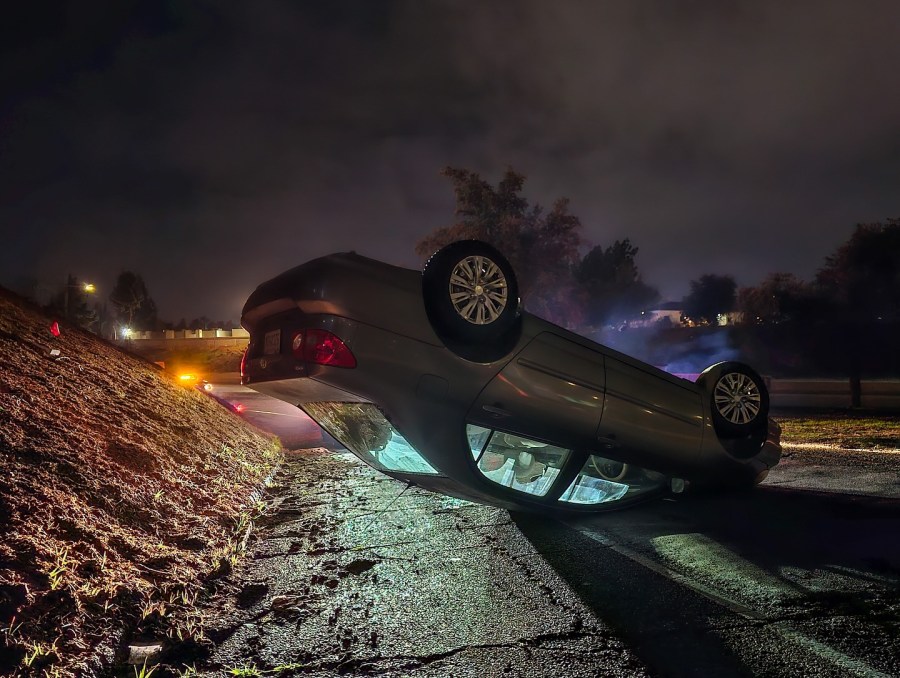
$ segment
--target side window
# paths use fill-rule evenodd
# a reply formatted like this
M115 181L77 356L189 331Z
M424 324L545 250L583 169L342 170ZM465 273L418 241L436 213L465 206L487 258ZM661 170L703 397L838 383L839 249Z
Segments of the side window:
M666 484L666 477L661 474L643 469L624 463L591 454L578 476L560 497L561 502L587 505L614 502L625 498L629 499L660 488Z
M468 424L466 428L466 432L469 445L473 458L477 460L482 451L487 440L492 430L472 424Z
M489 431L480 427L469 426L467 430L473 454L477 460L477 467L484 477L500 485L522 492L538 496L546 495L569 456L570 450L561 448L512 434L494 431L479 458L476 453L471 434L473 428L479 428L486 438Z

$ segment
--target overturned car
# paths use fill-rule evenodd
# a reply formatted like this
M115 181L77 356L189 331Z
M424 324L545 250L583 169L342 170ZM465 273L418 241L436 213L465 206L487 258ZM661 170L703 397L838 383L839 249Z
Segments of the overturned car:
M252 336L242 364L242 382L256 390L298 406L359 458L388 475L443 494L511 509L580 512L613 508L690 484L744 488L759 483L780 458L780 428L768 416L768 394L761 376L742 363L727 362L709 366L695 382L682 379L564 329L520 309L515 271L499 251L479 241L458 241L433 254L422 272L393 266L352 253L333 254L307 262L260 285L244 304L242 323Z

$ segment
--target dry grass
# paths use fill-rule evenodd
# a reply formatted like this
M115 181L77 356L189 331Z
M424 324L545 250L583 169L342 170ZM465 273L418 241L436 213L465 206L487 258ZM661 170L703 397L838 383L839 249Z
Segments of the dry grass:
M773 414L782 427L782 442L786 447L810 445L848 450L861 450L884 451L900 450L900 414L876 414L852 411L838 411L814 414L785 411Z
M123 637L133 634L195 642L202 639L202 622L192 610L206 576L225 571L239 554L259 504L248 499L280 460L280 445L197 391L181 387L153 365L125 353L94 336L64 324L59 339L49 333L50 319L13 295L0 291L0 556L0 674L89 675L106 671L121 651Z

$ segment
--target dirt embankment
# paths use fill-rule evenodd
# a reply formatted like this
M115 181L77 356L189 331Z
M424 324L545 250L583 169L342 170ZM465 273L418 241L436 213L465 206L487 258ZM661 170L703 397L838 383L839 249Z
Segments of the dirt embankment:
M52 318L6 291L0 290L0 674L92 675L107 672L113 663L123 659L125 640L160 638L182 646L203 642L203 620L197 617L193 605L208 577L228 570L245 545L254 508L249 500L280 460L280 445L197 391L182 387L155 366L63 322L59 338L50 333Z

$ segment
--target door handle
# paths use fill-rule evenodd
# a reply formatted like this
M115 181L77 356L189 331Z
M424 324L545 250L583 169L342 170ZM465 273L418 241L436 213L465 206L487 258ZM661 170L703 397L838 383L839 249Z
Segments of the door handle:
M496 417L509 417L513 414L498 404L496 405L483 405L482 408L483 410Z
M598 440L599 446L603 449L609 450L614 449L620 447L620 444L617 440L615 434L611 434L605 435L602 434L598 436Z

